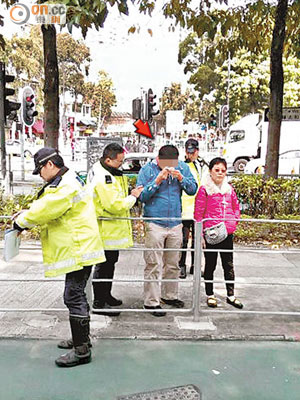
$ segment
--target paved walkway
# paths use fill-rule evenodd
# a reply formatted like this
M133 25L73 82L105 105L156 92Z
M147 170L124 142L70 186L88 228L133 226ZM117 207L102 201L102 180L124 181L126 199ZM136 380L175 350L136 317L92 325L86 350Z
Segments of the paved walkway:
M227 304L224 283L217 283L215 292L220 306L216 309L207 309L202 283L201 289L200 310L200 325L193 325L192 313L168 313L166 317L156 318L149 314L138 312L124 312L118 317L111 318L92 314L91 331L93 339L102 338L180 339L236 339L259 340L291 340L298 341L300 337L300 317L296 315L284 315L287 311L293 313L299 312L300 296L300 260L299 253L281 254L275 252L271 254L251 253L235 253L236 294L245 305L244 310L240 311ZM0 281L0 309L50 308L47 312L0 312L0 338L28 338L57 339L69 336L68 312L55 312L55 308L65 309L62 299L64 281L24 282L8 282ZM0 279L43 279L43 272L41 250L22 250L19 255L9 263L0 260ZM142 279L144 262L141 251L128 251L120 253L120 260L117 265L115 279ZM115 282L113 291L114 295L123 299L123 307L131 309L136 308L141 310L143 306L143 283L121 283ZM185 300L187 309L191 307L193 288L192 276L189 275L187 279L180 282L179 298ZM222 267L218 265L216 279L222 279ZM266 316L258 313L248 314L243 311L260 312L267 311ZM281 311L283 315L273 315L272 311ZM270 287L266 282L274 282ZM233 314L226 313L234 310ZM278 281L280 285L274 285Z
M93 346L93 363L84 366L63 370L56 367L53 361L63 352L55 346L58 340L70 336L67 312L56 312L55 308L65 308L62 299L64 281L23 282L13 281L0 281L0 399L11 400L115 400L120 396L178 386L192 384L200 388L204 400L283 400L298 400L300 388L300 317L296 315L284 315L284 312L298 313L300 301L300 256L294 253L282 254L275 252L271 254L247 253L235 253L235 261L237 282L236 293L245 305L244 310L235 310L225 302L224 283L216 284L216 294L220 304L217 310L207 308L202 284L200 304L200 324L193 325L192 314L168 313L166 317L156 318L149 314L138 312L124 312L118 317L110 318L93 314L91 318L91 330ZM20 254L8 264L0 259L0 279L43 279L41 248L25 242ZM120 279L142 279L144 262L141 251L121 252L115 278ZM115 296L123 299L124 307L142 309L143 303L143 283L115 282L113 291ZM191 307L193 288L192 275L180 283L179 297L185 301L187 308ZM47 307L48 311L30 312L5 312L4 309L22 309ZM222 279L222 269L219 264L215 279ZM248 314L245 311L268 312L265 316L258 313ZM283 315L273 315L272 311L281 311ZM274 282L271 286L266 282Z

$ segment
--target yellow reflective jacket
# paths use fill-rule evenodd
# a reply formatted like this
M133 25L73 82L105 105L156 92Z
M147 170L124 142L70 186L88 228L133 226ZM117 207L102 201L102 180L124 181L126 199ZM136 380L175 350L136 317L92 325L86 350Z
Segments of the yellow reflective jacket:
M108 170L102 166L100 161L97 161L89 171L87 179L88 185L93 194L95 207L98 220L99 228L105 250L127 248L133 245L132 234L132 226L130 220L117 219L117 217L130 217L130 210L136 202L136 197L128 194L128 178L124 175L114 175ZM115 218L114 220L102 220L98 217Z
M202 167L200 165L197 159L196 161L199 169L197 169L194 163L195 162L188 162L187 164L189 167L193 176L195 179L198 185L198 189L195 195L187 195L183 190L182 197L182 218L184 219L188 219L192 220L194 217L194 211L195 199L200 186L201 177L203 173L203 168L207 169L207 167L206 166Z
M93 265L105 261L103 246L98 230L96 215L91 195L74 172L68 171L66 173L56 178L49 184L47 184L38 199L33 202L29 210L25 211L18 216L16 220L17 225L23 228L30 228L36 225L41 225L41 238L44 264L46 277L53 277L81 269L85 266Z

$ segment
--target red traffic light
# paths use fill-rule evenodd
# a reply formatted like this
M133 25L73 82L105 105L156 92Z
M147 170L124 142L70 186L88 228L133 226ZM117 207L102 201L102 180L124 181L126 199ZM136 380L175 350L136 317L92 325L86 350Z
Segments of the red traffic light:
M24 88L23 89L22 112L21 114L23 123L27 126L29 127L33 125L34 123L34 119L38 114L38 113L35 109L35 101L34 103L35 95L33 89L28 86Z
M156 104L155 102L154 104L154 100L157 96L153 94L149 93L151 94L148 94L148 102L153 106L157 105Z

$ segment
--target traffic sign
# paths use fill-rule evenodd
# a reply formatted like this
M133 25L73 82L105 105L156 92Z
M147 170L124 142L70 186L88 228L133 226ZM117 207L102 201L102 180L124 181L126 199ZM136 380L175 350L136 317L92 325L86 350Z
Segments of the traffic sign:
M282 120L286 120L295 121L300 120L300 108L296 107L287 107L282 109Z
M300 120L300 107L283 107L282 110L282 121L296 121ZM264 114L264 120L265 122L269 121L269 108L266 108Z

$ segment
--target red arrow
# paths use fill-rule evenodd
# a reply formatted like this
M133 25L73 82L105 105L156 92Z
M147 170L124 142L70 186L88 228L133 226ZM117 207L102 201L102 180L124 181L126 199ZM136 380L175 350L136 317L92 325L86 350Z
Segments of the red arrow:
M147 121L145 122L144 122L140 119L135 122L132 124L136 127L136 131L135 132L142 135L147 137L151 139L155 139L154 138L152 134L151 130Z

